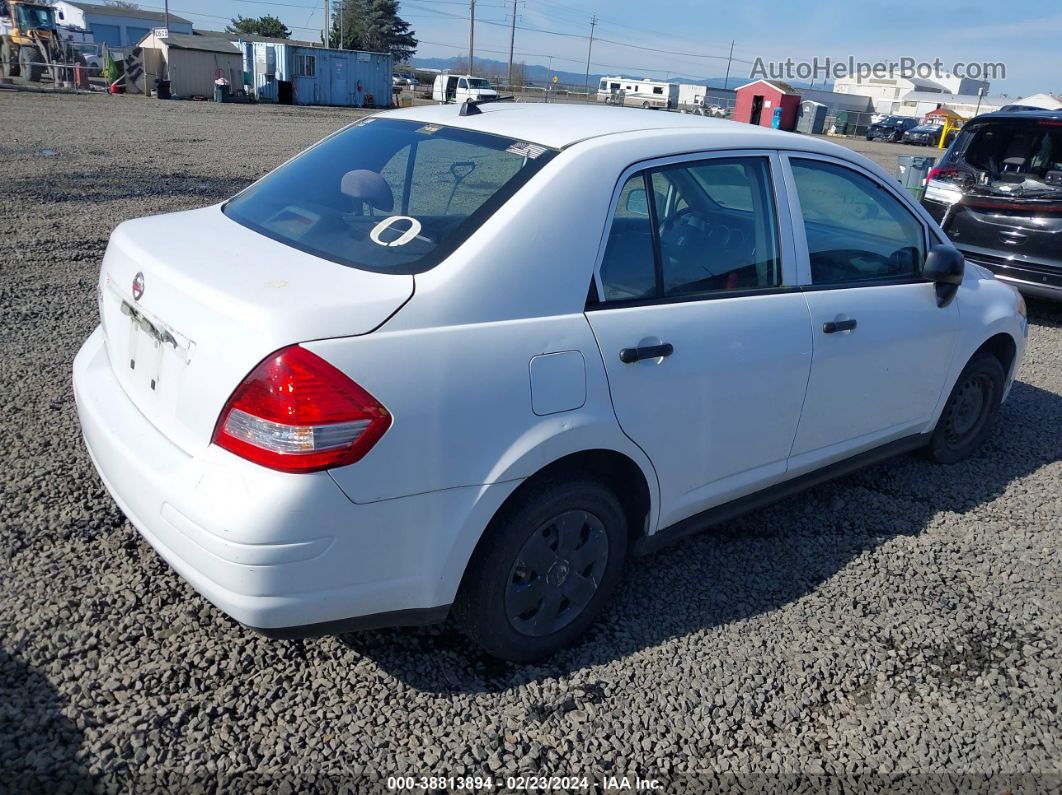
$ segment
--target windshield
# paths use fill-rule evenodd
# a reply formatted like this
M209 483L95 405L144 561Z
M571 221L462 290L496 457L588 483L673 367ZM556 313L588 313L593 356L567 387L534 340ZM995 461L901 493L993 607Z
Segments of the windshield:
M336 133L260 180L224 205L223 210L229 218L279 242L341 264L375 272L406 274L424 272L443 260L556 154L543 146L494 135L411 121L369 118Z
M48 7L19 4L16 7L17 21L20 29L49 29L53 27L52 9Z
M483 89L491 89L492 87L490 83L486 79L480 78L469 78L468 80L470 88Z

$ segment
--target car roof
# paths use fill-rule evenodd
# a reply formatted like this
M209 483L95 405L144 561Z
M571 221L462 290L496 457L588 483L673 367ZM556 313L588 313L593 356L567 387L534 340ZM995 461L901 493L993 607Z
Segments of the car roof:
M735 133L737 122L683 113L614 107L596 104L490 102L478 105L481 113L465 116L460 115L461 104L434 105L389 111L382 116L449 126L498 135L561 149L585 140L602 136L629 133L695 129L707 135ZM794 148L790 134L771 129L740 123L741 131L752 144L766 148Z
M1042 120L1062 122L1062 110L1053 110L1040 109L1036 110L998 111L979 115L966 124L968 125L975 122L979 123L987 121L1004 120Z

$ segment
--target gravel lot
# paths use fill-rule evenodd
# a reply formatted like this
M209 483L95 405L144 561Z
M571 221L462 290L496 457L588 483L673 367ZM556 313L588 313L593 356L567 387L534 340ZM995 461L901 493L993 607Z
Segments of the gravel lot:
M0 364L3 458L0 515L0 789L235 790L296 785L364 792L383 788L387 774L524 774L635 775L662 778L670 791L733 787L757 790L769 781L815 788L805 777L839 775L855 789L1039 791L1062 788L1060 705L1062 453L1062 308L1034 302L1027 357L992 440L976 459L946 469L907 456L825 486L633 564L614 606L585 642L540 667L510 666L480 655L451 627L382 631L303 642L272 642L245 631L199 597L158 559L109 499L83 451L70 388L71 359L96 322L94 286L107 235L121 219L214 203L353 117L352 111L21 94L0 96L2 354ZM893 169L897 147L856 142Z

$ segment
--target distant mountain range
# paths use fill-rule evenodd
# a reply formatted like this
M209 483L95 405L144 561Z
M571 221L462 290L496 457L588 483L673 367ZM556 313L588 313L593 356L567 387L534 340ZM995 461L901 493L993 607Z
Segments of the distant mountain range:
M560 84L582 87L585 80L585 73L560 70L549 71L546 65L524 63L523 68L526 80L535 84L544 84L556 76ZM720 88L725 85L731 89L749 82L746 74L731 73L728 80L721 76L713 77L695 77L672 75L668 78L669 82L694 84ZM414 67L432 70L447 71L456 71L464 68L466 59L462 57L441 58L415 57L410 60ZM476 58L474 72L489 77L507 75L508 62L494 59ZM660 80L660 74L646 75L634 69L625 71L619 70L608 73L591 72L589 79L590 85L595 85L602 77L620 74L626 77ZM794 87L801 88L809 87L807 83L789 81ZM813 86L821 91L829 88L821 83Z

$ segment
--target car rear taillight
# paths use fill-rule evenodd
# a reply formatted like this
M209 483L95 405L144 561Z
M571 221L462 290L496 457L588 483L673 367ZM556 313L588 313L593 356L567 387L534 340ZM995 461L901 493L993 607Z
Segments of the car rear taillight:
M965 172L961 169L957 168L941 167L934 167L929 170L927 177L927 182L937 179L954 179L963 176Z
M220 415L212 441L224 449L260 465L287 472L309 472L347 465L360 459L371 449L391 424L391 415L379 402L346 375L313 353L298 346L291 346L275 352L258 364L235 390Z

